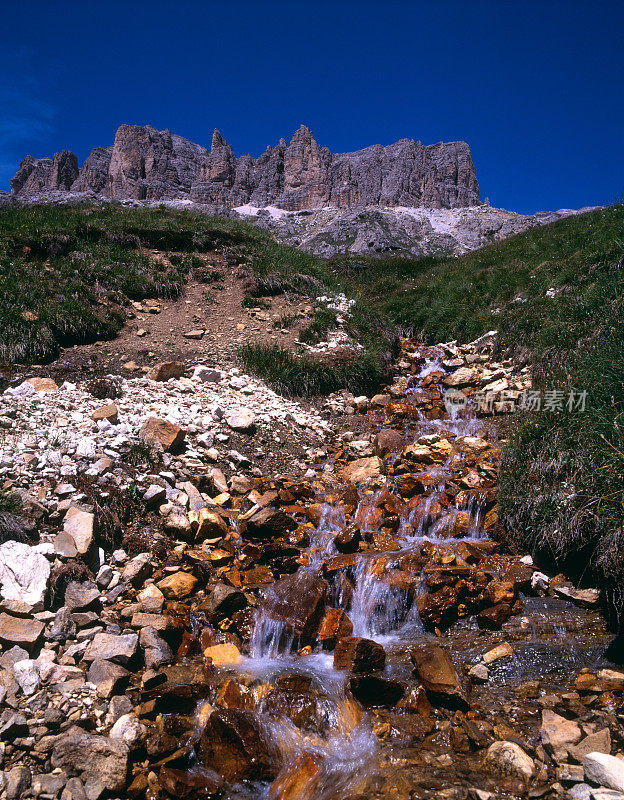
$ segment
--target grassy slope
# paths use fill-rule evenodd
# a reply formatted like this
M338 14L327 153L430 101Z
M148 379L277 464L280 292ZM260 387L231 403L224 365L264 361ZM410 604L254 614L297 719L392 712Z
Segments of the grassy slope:
M167 209L139 209L110 205L93 208L86 206L61 207L47 206L2 210L0 219L0 359L11 362L43 360L55 356L59 346L113 337L124 320L123 307L132 299L178 295L191 270L202 266L196 254L218 249L228 254L232 263L249 261L257 280L259 293L289 286L311 292L323 287L323 272L316 259L291 248L280 247L259 229L238 222L200 217ZM149 257L148 248L178 254L173 266L166 266Z

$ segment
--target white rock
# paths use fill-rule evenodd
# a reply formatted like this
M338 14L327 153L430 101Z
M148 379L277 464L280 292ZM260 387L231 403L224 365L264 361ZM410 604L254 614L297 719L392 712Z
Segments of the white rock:
M615 757L604 753L593 752L586 755L583 760L583 766L585 770L586 779L601 786L621 792L624 792L624 760Z
M29 659L25 659L16 662L13 666L13 672L17 682L26 696L34 694L41 687L41 682L39 666L35 660Z
M244 408L228 414L226 420L228 427L234 430L243 432L251 430L255 423L255 416L253 412L248 409Z
M533 759L518 745L512 742L506 741L497 741L488 748L485 761L496 771L504 775L519 777L527 781L534 777L536 771Z
M43 609L43 604L50 574L50 565L47 559L33 548L23 543L15 541L8 541L0 546L0 595L6 600L20 601L33 606L35 611Z
M133 748L138 746L145 741L147 731L145 727L137 718L134 714L123 714L114 724L109 734L111 739L119 739L125 742L129 747Z
M96 443L93 439L85 437L86 438L81 439L76 449L76 455L80 457L87 458L94 458L96 451Z

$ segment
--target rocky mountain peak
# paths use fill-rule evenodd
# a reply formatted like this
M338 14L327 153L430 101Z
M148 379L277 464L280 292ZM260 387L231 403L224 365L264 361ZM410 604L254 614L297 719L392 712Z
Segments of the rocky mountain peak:
M219 130L215 128L212 135L211 146L211 152L216 148L226 145L226 142Z
M256 158L246 155L237 157L217 128L213 132L210 151L167 130L161 132L149 125L121 124L111 147L95 147L80 169L75 155L69 151L58 153L52 158L25 157L10 184L13 196L34 197L50 191L82 193L118 200L165 200L190 199L216 212L249 204L260 206L274 205L292 211L329 206L344 208L359 206L403 206L441 208L457 208L479 205L479 188L468 145L464 142L440 143L426 146L411 139L403 139L389 146L375 145L356 152L336 154L318 144L309 128L303 124L296 130L288 144L284 138Z

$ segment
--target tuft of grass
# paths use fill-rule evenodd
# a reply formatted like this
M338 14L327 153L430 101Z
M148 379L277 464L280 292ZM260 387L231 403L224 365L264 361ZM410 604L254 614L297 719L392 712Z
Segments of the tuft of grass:
M270 308L270 303L264 299L260 297L245 296L241 303L242 308L248 309L257 308L266 310Z
M326 337L329 331L337 325L336 313L326 308L322 308L315 311L312 321L299 333L299 341L311 345L316 344Z
M327 360L295 355L279 345L247 344L239 349L239 356L245 369L263 378L275 391L288 396L313 397L329 394L340 389L346 389L357 395L373 391L387 376L388 361L378 352L370 351L358 357L345 359Z

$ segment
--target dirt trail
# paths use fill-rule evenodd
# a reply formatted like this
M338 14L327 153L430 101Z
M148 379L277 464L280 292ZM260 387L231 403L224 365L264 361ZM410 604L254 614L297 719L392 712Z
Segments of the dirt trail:
M243 303L248 296L248 278L223 266L221 256L212 253L210 260L223 274L223 280L204 283L191 279L185 286L182 295L174 300L158 298L134 302L128 310L130 316L115 339L66 348L53 363L40 368L43 374L68 377L97 372L111 372L129 375L141 368L147 369L158 361L177 360L228 367L236 364L236 350L247 342L277 344L296 350L301 349L296 339L312 313L312 305L307 299L283 295L258 299L256 307L246 308ZM186 335L194 331L204 332L198 338L190 338ZM134 362L136 369L123 367ZM163 253L154 255L163 259Z

